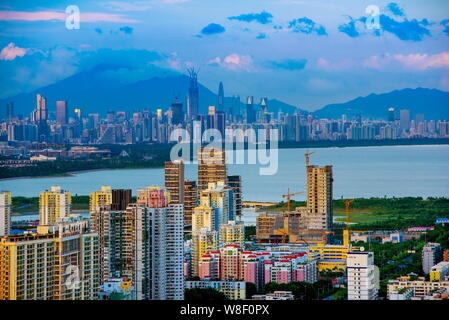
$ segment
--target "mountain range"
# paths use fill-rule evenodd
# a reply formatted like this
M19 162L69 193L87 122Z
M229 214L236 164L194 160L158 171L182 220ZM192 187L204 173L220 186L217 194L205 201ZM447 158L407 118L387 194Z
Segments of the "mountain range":
M189 77L182 74L172 74L165 76L156 76L145 80L129 83L125 83L118 78L109 76L120 67L112 65L99 65L92 69L81 72L55 83L27 93L23 93L7 99L0 100L0 118L5 115L5 106L7 102L14 102L15 114L21 114L26 117L35 107L35 97L38 92L46 97L50 111L54 111L55 101L60 100L68 101L70 109L80 108L84 114L95 113L105 114L108 110L127 111L136 111L146 109L153 111L157 108L167 109L176 99L185 105L189 86ZM344 103L330 104L314 112L315 116L321 118L338 119L344 114L349 118L359 115L366 118L379 119L386 119L388 108L392 107L397 110L404 109L409 109L413 117L417 113L424 113L426 119L449 119L449 93L435 89L418 88L414 89L409 88L381 94L371 94L365 97L359 97ZM206 87L199 83L200 113L206 114L209 105L216 105L218 99L216 94ZM305 111L276 99L268 99L268 111L276 113L280 111L287 113L293 113L298 110L304 113ZM225 97L225 105L229 106L232 102L232 97ZM244 102L240 102L240 108L244 108Z

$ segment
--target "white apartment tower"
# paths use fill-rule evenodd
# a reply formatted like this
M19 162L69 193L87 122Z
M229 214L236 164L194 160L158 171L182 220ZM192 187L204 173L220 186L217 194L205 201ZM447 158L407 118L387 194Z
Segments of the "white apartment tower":
M7 191L1 191L0 194L0 236L5 236L10 234L11 218L11 192Z
M370 252L350 252L347 256L348 299L349 300L377 300L377 295L376 280L374 260L374 253Z

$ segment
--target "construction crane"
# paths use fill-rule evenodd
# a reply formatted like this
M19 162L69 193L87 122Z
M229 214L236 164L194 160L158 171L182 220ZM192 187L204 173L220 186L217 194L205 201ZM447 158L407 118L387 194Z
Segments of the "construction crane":
M306 166L309 166L309 156L317 152L310 152L305 154L306 162Z
M290 202L291 196L297 195L305 192L302 192L290 193L290 188L288 188L288 193L286 195L282 195L282 197L287 199L287 211L290 211L291 210L291 206Z

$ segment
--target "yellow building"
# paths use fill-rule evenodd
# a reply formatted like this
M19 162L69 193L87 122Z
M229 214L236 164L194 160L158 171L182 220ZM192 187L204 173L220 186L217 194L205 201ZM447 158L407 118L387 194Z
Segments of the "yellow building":
M202 230L200 229L206 228L209 230L214 230L215 228L215 213L214 209L206 205L201 205L193 209L192 222L192 231Z
M40 215L40 225L50 225L56 223L58 219L63 218L69 217L71 210L71 193L67 191L62 190L60 186L52 186L50 190L40 193L39 209Z
M19 235L0 237L0 300L91 300L97 298L99 282L98 277L98 239L97 234L88 232L88 220L77 221L67 219L51 226L39 226L36 233L26 233Z
M214 251L218 249L217 238L217 231L212 231L206 228L200 230L192 231L192 276L198 276L198 265L202 256L210 251Z
M105 206L113 204L112 203L112 191L110 186L102 186L100 190L95 192L90 193L90 201L89 206L90 212L94 212L98 211L101 206Z
M315 246L310 246L309 250L310 254L319 254L319 258L318 262L317 267L319 271L328 271L337 270L341 271L346 269L346 261L348 252L350 252L350 247L342 245L327 245L319 244Z
M0 236L2 236L9 235L10 231L11 221L11 207L12 203L11 198L11 192L7 191L4 191L0 192Z
M220 225L219 230L219 246L221 247L227 245L237 245L242 251L244 248L244 227L243 223L237 223L234 221L229 221L228 224L224 224Z
M429 273L430 279L430 281L440 281L444 279L445 279L446 276L449 276L449 262L443 261L432 267Z

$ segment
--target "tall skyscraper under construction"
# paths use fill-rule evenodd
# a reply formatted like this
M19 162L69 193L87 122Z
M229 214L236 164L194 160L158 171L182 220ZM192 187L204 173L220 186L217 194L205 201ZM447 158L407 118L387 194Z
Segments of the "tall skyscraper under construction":
M187 108L187 113L188 119L195 119L199 112L199 90L197 78L198 74L198 71L193 68L190 68L186 71L188 71L190 79L189 91L188 95Z
M202 191L208 188L208 183L216 183L222 180L225 184L227 183L225 151L221 148L205 146L207 147L201 147L201 148L198 154L198 192Z

